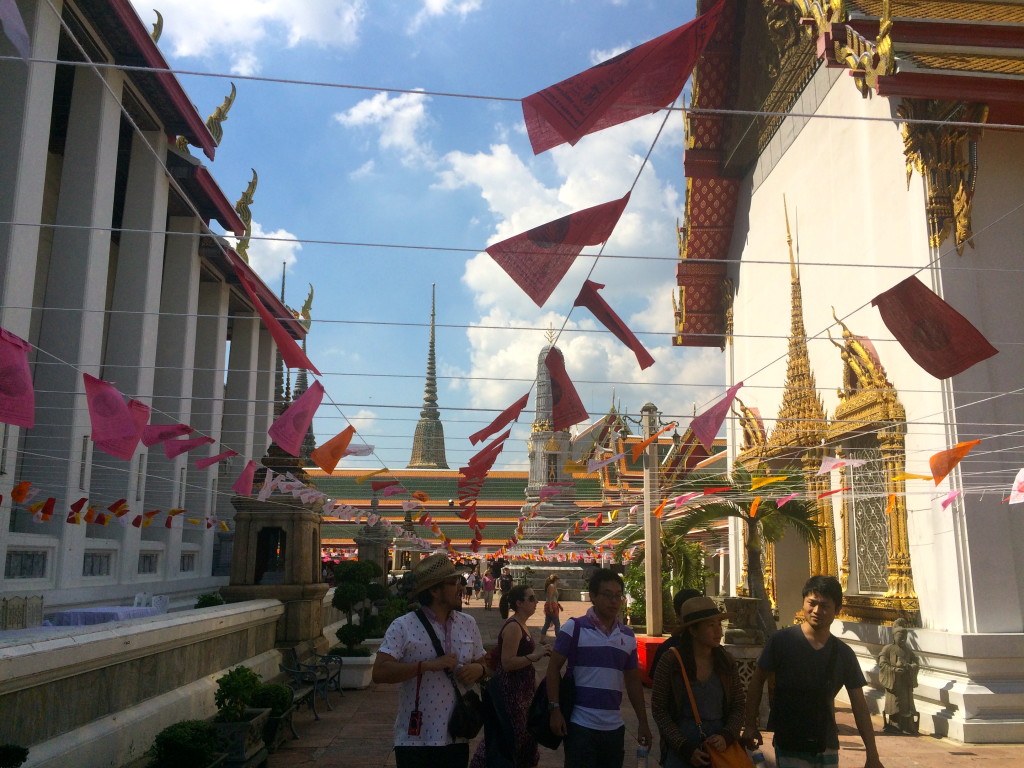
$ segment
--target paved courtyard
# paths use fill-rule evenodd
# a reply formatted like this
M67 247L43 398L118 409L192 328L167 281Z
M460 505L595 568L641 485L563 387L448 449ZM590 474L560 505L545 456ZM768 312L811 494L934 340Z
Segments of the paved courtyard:
M287 741L270 757L269 768L378 768L396 765L391 747L392 731L398 696L398 686L382 684L360 691L346 691L343 698L331 693L333 712L320 707L321 718L318 723L307 709L295 715L295 727L301 739ZM880 754L885 768L909 768L918 766L951 768L981 763L996 766L1024 765L1024 745L962 745L928 736L911 737L881 734L881 719L876 717L875 725ZM840 767L845 768L863 767L864 752L848 708L839 708L838 713L841 747ZM477 600L466 605L466 611L477 619L486 647L494 644L501 621L497 609L485 612L481 601ZM628 735L636 733L636 720L627 704L624 710L627 732L626 768L636 765L630 745L636 743ZM563 761L561 752L540 748L540 768L561 768ZM564 602L564 617L582 615L590 605ZM538 633L544 621L539 610L528 624ZM765 747L769 760L773 758L770 747ZM538 675L543 673L543 664L538 666ZM650 689L644 689L649 703Z

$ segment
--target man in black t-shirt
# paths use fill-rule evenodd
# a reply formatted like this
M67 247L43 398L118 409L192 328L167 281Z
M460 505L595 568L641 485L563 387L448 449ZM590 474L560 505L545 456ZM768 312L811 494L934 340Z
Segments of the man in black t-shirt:
M842 687L846 687L857 727L866 749L865 768L882 768L875 742L872 723L862 689L866 681L852 649L830 633L831 625L842 604L842 587L834 577L816 576L807 581L803 591L803 624L774 632L759 659L748 691L743 738L760 744L761 738L756 722L764 684L769 674L775 675L775 692L767 727L773 734L778 768L838 766L839 744L834 709L834 698Z

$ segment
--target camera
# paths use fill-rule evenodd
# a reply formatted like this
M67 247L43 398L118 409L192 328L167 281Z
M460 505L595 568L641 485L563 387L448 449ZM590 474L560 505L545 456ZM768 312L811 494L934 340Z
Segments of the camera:
M408 730L408 736L419 736L420 734L422 722L422 712L418 710L411 712Z

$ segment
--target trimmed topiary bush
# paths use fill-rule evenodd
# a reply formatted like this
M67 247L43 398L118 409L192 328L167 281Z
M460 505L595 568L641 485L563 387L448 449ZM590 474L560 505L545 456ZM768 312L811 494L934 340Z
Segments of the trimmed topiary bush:
M207 766L221 751L221 744L215 728L210 722L198 720L186 720L171 725L164 729L156 736L153 744L145 755L150 759L149 768L181 768L185 766ZM21 763L4 763L0 762L0 766L19 765Z
M216 592L200 594L198 597L194 608L198 609L201 608L217 606L225 604L225 600Z
M271 717L279 717L292 706L292 690L286 685L279 683L261 683L257 688L253 696L251 706L258 708L271 708Z
M223 723L244 721L246 710L252 706L253 697L261 684L260 675L243 665L230 670L217 680L218 689L215 693L215 703L218 709L216 720Z

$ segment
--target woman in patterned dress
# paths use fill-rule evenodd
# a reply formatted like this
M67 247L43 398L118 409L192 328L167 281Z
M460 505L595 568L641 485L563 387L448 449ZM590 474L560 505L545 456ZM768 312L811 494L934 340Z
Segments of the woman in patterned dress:
M527 711L537 686L533 665L551 653L548 645L537 649L535 642L525 624L537 609L537 598L531 587L516 584L507 594L509 606L513 611L500 630L494 656L496 663L496 679L489 691L500 691L501 702L495 702L495 706L506 713L513 746L510 764L518 768L532 768L540 761L537 744L526 728ZM479 744L469 768L484 768L488 766L486 732L485 737Z

